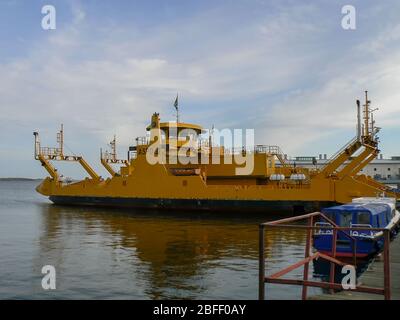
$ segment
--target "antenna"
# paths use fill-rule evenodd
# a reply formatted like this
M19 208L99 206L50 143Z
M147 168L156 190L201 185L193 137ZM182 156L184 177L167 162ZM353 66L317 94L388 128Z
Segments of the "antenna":
M57 134L57 142L59 145L59 149L58 151L62 157L63 155L63 151L64 139L63 124L61 124L61 126L60 130Z
M380 109L378 108L374 108L376 109L370 110L371 116L371 132L372 138L375 138L376 134L380 131L380 128L375 126L374 114L372 113L374 112Z
M368 100L368 91L365 91L365 96L364 113L364 136L367 137L369 136L369 126L370 128L369 121L369 104L372 102Z
M110 143L111 149L111 154L112 160L116 160L116 135L114 135L113 139Z

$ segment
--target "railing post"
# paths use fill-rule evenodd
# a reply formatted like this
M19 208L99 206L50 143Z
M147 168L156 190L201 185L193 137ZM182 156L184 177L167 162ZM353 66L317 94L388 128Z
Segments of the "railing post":
M355 268L357 268L357 243L356 239L351 239L353 244L353 263ZM352 234L352 232L350 229L350 234Z
M313 216L309 217L309 227L307 230L306 246L305 251L305 258L308 258L310 254L312 236ZM309 263L307 262L304 266L303 275L303 279L304 281L308 281L309 267ZM306 300L307 298L307 286L303 284L302 293L302 300Z
M331 254L333 258L336 258L336 254L337 238L337 231L336 227L333 227L332 242L332 250ZM335 263L331 262L330 269L330 277L329 279L330 283L334 283L335 281ZM334 293L334 289L330 289L330 294Z
M390 257L390 230L386 229L384 231L384 294L385 300L390 300L391 298L391 278Z
M265 247L264 243L265 227L262 223L259 226L259 300L264 300L265 298Z

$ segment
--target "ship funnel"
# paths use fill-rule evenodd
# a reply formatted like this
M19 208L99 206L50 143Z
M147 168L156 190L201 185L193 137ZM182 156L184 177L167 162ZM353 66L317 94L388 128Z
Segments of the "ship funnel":
M361 141L361 130L362 132L361 125L361 111L360 100L356 100L357 108L357 140L360 141Z

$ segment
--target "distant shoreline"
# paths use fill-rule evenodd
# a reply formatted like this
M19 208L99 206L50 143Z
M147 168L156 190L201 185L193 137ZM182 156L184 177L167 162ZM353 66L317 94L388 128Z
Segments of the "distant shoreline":
M1 178L0 176L0 181L33 181L42 180L39 178L23 178L11 177Z

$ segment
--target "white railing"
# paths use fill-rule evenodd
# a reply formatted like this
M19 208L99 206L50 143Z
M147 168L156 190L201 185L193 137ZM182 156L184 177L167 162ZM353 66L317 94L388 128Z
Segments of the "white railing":
M328 227L331 228L333 228L332 224L331 224L327 222L316 222L315 225L315 227L324 227L320 229L316 229L315 232L316 235L333 235L333 229L328 229Z
M351 232L351 235L357 237L369 238L373 238L375 234L374 233L371 229L371 231L363 230L357 230ZM361 228L372 228L372 225L368 224L352 224L351 222L350 227Z

